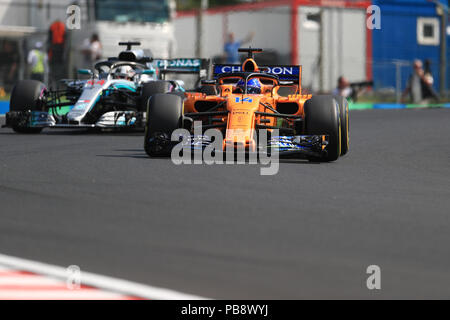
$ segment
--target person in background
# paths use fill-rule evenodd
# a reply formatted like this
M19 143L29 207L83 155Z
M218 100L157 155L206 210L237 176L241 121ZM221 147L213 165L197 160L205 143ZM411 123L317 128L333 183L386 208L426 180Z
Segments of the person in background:
M47 70L47 55L42 51L43 43L39 41L35 43L35 48L29 52L27 60L29 67L30 73L31 71L30 78L33 80L37 80L43 82L45 77L45 73Z
M424 63L424 76L427 81L430 85L433 85L434 81L434 79L432 75L431 68L431 61L430 59L426 59Z
M20 58L16 44L9 40L4 40L2 47L0 51L0 60L2 73L3 87L3 91L10 92L14 84L17 80Z
M227 40L224 46L225 62L228 63L232 64L236 64L240 63L239 55L238 50L242 45L248 43L252 40L254 36L254 32L250 32L246 38L240 41L236 41L233 33L229 33L228 36Z
M50 82L49 80L51 86L56 86L57 82L62 79L66 76L66 43L67 34L66 30L65 25L62 21L56 19L51 25L49 29L48 40L48 58L50 70Z
M373 81L366 81L356 82L350 83L344 76L340 76L338 79L337 89L336 87L331 93L335 96L340 96L346 98L350 102L356 103L358 99L361 94L369 87L373 86Z
M93 34L89 39L85 39L82 49L83 59L83 64L85 68L87 68L92 69L93 65L97 60L101 59L102 53L102 45L100 41L99 37L97 34Z
M431 61L430 59L426 59L424 63L424 75L425 83L422 89L423 98L427 103L432 101L437 102L441 99L439 95L433 87L434 81L434 80L431 69Z
M413 61L413 72L410 76L408 80L407 85L402 95L402 100L404 103L405 98L409 93L410 99L413 104L425 104L429 103L431 97L437 99L439 98L434 90L432 86L433 82L433 78L430 71L430 64L428 64L428 75L426 74L421 61L417 59Z
M340 76L338 79L338 81L337 88L334 89L332 93L333 95L337 96L341 96L346 98L350 98L351 97L353 93L353 89L351 88L350 83L344 76Z

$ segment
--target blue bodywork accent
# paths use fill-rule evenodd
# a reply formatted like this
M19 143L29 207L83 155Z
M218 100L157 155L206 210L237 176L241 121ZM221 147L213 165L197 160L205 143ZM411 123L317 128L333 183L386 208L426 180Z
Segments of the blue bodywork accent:
M136 87L133 87L128 84L130 83L116 83L110 86L112 87L109 88L122 89L127 89L133 92L136 92Z

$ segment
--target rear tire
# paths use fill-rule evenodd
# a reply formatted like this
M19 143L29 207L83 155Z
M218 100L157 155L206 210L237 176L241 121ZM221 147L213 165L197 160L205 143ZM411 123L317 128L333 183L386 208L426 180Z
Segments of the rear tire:
M339 108L333 96L321 95L315 96L305 102L304 106L305 118L305 131L307 135L329 135L327 148L327 154L321 158L311 158L310 161L333 161L337 160L341 153L341 133L339 112Z
M11 94L10 105L10 111L13 112L39 111L43 111L44 95L46 88L45 84L39 81L33 80L22 80L17 83L14 87ZM44 128L30 128L26 122L27 119L24 119L24 123L13 125L12 129L17 133L30 134L36 134L41 132Z
M183 100L180 96L171 94L155 94L148 101L146 126L145 127L145 140L144 147L147 154L151 157L169 156L173 145L171 138L173 131L181 127L183 108Z
M344 97L338 96L340 97L336 97L336 99L339 105L340 116L341 132L341 156L345 155L348 152L349 148L349 108L347 99Z

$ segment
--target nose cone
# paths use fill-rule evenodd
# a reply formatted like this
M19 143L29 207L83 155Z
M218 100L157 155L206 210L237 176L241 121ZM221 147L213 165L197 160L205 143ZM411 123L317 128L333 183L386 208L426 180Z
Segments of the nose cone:
M68 121L73 122L81 122L84 116L84 112L82 111L77 110L73 110L69 112L68 112L66 116Z
M244 148L245 150L254 151L256 147L255 138L255 111L257 111L259 107L259 102L260 98L257 96L249 96L237 95L230 98L228 105L229 112L226 135L224 142L224 148L230 148L237 149Z
M242 129L231 129L226 131L226 137L224 141L224 150L233 150L252 151L256 151L256 144L254 130L252 129L248 130Z

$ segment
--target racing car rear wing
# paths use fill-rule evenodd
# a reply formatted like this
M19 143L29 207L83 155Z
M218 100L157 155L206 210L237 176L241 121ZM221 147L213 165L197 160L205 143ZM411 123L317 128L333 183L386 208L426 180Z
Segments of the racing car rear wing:
M299 86L301 86L302 66L298 65L273 65L271 66L258 66L262 73L266 73L277 76L282 81L290 81ZM215 64L213 68L213 76L216 80L218 76L225 73L234 73L242 71L242 66L238 64Z
M157 67L162 75L173 73L186 74L198 74L200 79L204 79L208 77L210 68L210 59L190 58L178 58L176 59L157 59L153 60L153 64Z

